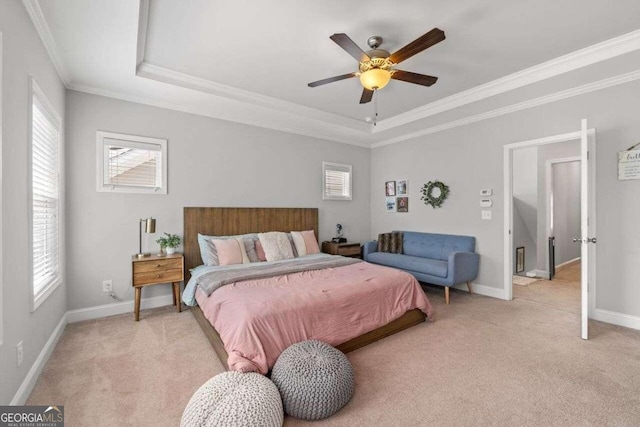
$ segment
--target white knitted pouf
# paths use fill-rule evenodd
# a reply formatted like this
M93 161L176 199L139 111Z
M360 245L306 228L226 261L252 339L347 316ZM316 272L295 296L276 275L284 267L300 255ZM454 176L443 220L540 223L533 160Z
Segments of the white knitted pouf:
M282 426L284 417L281 398L278 390L272 381L260 374L256 373L225 372L217 375L209 380L195 392L184 411L181 421L181 427L228 426Z
M315 340L310 340L294 344L281 353L272 370L271 378L280 391L286 413L292 416L307 420L318 420L333 415L349 402L354 392L354 372L346 356L341 352L328 344Z

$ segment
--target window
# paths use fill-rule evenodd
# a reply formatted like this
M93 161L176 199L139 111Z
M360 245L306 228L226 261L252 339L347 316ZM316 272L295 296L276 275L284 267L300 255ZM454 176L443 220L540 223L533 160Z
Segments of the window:
M97 191L104 192L119 192L167 194L167 171L166 152L167 140L99 131L97 131Z
M323 200L352 200L352 166L350 165L326 162L323 162Z
M61 120L35 81L31 80L31 92L32 98L30 116L30 186L31 210L30 214L32 258L31 270L32 276L32 309L35 310L62 281L61 273L60 238L60 140Z

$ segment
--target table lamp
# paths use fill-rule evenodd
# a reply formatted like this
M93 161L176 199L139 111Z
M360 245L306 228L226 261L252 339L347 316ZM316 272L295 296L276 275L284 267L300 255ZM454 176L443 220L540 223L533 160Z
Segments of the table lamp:
M139 251L137 255L136 254L137 258L142 258L150 255L150 253L142 253L142 235L143 223L144 225L144 229L146 234L150 234L155 233L156 221L154 218L150 217L151 218L141 219L139 221Z

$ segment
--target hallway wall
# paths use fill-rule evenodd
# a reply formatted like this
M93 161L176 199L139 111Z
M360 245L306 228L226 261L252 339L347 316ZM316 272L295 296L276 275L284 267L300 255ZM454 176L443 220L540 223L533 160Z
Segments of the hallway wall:
M581 204L580 160L572 162L558 163L552 165L553 201L553 234L555 238L555 260L556 266L580 257L581 246L571 240L580 236Z

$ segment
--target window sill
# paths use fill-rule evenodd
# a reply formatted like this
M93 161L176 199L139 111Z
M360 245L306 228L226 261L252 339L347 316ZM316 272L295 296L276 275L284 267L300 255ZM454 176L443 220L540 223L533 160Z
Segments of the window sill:
M46 287L33 297L32 301L31 312L35 312L46 300L60 285L62 283L62 279L58 279Z

